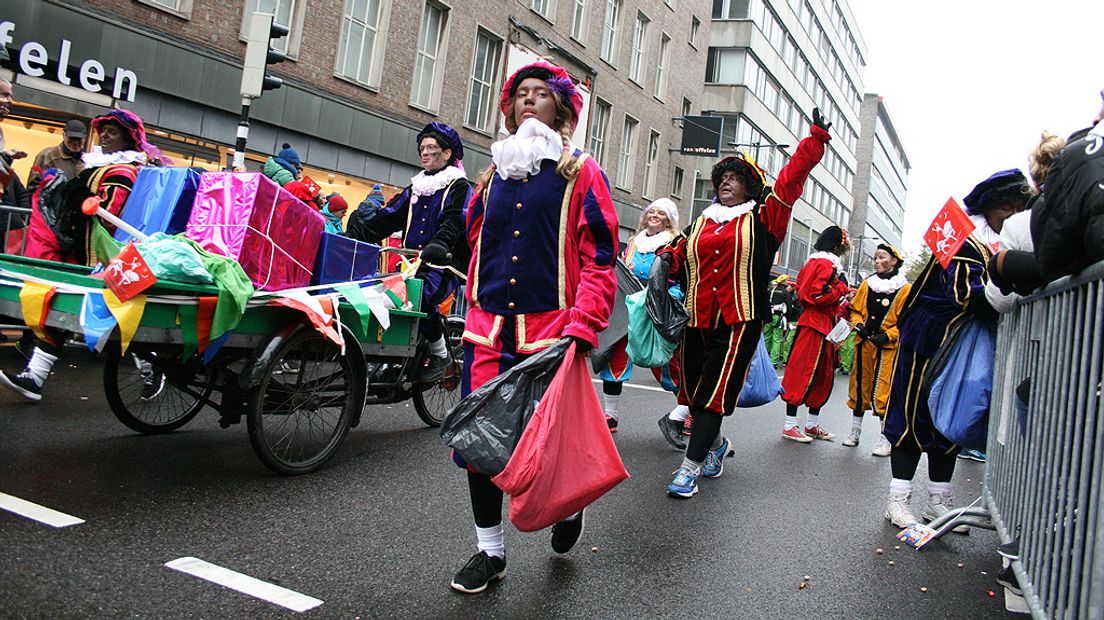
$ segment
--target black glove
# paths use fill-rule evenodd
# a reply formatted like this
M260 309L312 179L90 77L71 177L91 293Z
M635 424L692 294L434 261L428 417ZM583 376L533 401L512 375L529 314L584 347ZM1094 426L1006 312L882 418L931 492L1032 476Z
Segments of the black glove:
M440 264L449 258L449 253L447 248L442 244L436 241L431 241L421 250L420 258L425 262Z
M889 337L887 333L883 332L880 332L869 337L869 341L873 344L880 347L887 345L889 342Z
M817 126L826 131L828 131L832 124L831 122L826 120L822 115L818 107L814 107L813 112L813 125Z
M577 353L584 354L591 351L593 349L593 345L587 340L581 337L575 336L568 336L569 339L575 342Z
M855 325L855 330L858 337L865 340L870 338L871 336L865 325L863 323L859 323Z

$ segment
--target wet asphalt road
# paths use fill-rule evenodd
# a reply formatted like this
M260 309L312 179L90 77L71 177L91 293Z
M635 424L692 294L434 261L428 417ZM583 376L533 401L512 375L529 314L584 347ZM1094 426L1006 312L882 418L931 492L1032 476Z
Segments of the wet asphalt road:
M507 526L508 577L481 596L461 596L447 588L452 575L474 551L474 534L463 473L451 464L435 430L424 427L410 406L371 407L328 468L307 476L284 478L270 472L253 455L244 425L221 430L211 410L169 436L138 436L111 415L100 388L101 363L74 348L60 363L40 405L25 404L12 395L0 392L0 491L85 519L84 524L58 529L0 511L0 616L15 618L282 618L299 614L163 567L166 562L189 555L325 601L302 616L321 618L416 617L446 618L641 617L816 618L1007 618L1000 589L992 580L1000 568L994 532L951 535L918 552L897 544L882 514L890 464L869 454L878 430L868 417L859 449L823 442L803 446L781 439L782 403L739 412L723 426L737 450L720 479L703 481L700 494L687 502L666 498L664 488L682 458L661 439L655 420L674 403L665 393L629 387L621 398L621 430L615 437L631 477L587 510L587 529L579 546L564 557L550 551L548 531L524 535ZM844 406L847 377L840 377L821 422L842 437L850 427ZM955 487L961 504L981 491L982 465L960 461ZM0 347L0 366L11 371L20 365L12 349ZM922 481L913 500L919 512L924 494ZM638 371L638 383L651 388L653 381Z

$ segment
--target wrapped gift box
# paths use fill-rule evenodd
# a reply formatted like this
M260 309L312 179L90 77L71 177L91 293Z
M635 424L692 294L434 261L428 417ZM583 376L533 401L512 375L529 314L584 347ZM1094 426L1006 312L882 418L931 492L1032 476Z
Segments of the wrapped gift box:
M197 242L205 249L237 260L256 287L261 290L279 290L309 285L325 221L323 216L260 173L204 172L201 177L186 232L187 237Z
M147 235L159 232L174 234L184 231L188 223L200 177L200 173L192 168L143 166L140 170L122 213L122 219ZM115 233L115 239L124 242L131 240L131 236L119 228Z
M319 247L311 284L316 285L363 280L373 277L378 269L380 249L378 245L355 240L341 235L323 232Z

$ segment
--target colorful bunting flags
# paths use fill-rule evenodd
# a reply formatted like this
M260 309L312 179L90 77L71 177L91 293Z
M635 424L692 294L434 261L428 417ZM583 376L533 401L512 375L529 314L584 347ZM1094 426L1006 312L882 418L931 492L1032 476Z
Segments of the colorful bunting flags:
M32 329L37 337L41 340L54 344L54 340L48 335L44 329L52 298L56 292L56 288L50 285L31 281L25 281L19 295L25 324Z

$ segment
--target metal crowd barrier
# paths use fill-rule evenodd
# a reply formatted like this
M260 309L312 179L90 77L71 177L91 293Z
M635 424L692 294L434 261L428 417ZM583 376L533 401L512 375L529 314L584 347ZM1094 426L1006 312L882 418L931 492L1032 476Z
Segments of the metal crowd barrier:
M26 244L26 227L30 220L31 209L13 206L0 205L0 253L5 253L23 255Z
M1104 618L1104 400L1101 395L1104 354L1104 261L1072 277L1062 278L1022 302L1013 313L1003 315L998 334L983 497L969 507L958 509L931 524L940 534L960 522L990 521L1004 543L1018 541L1018 559L1011 564L1033 618Z

